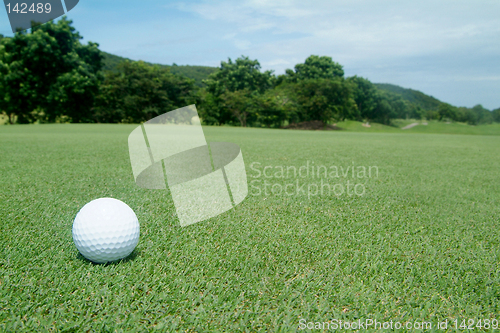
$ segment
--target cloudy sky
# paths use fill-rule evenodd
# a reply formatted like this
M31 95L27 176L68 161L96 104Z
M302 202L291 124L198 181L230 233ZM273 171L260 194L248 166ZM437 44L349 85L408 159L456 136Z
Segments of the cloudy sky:
M293 0L250 0L246 1L212 0L172 1L148 0L122 1L99 0L80 0L80 4L68 14L85 40L98 42L102 50L133 59L165 64L180 64L218 66L221 60L234 59L242 55L259 60L263 69L273 69L279 75L312 54L329 56L344 66L346 76L359 75L374 82L395 84L408 88L416 89L457 106L472 106L480 104L489 109L500 108L500 0L453 1L443 0L398 1L388 0L352 0L348 1L320 0L297 1ZM11 35L6 12L0 10L0 34Z

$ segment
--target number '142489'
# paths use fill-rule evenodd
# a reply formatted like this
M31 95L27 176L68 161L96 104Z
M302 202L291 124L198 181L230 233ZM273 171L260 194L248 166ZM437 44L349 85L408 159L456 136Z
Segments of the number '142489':
M491 329L495 330L499 328L499 321L495 319L482 319L477 320L473 319L463 320L461 322L457 319L456 319L452 321L452 324L456 330L460 329L467 330L474 330L475 328L488 330Z
M33 3L28 9L28 4L24 3L17 3L13 4L10 3L6 4L7 10L9 14L12 12L23 14L24 13L26 14L30 12L33 13L50 13L51 11L51 4L49 3L36 3L38 4Z

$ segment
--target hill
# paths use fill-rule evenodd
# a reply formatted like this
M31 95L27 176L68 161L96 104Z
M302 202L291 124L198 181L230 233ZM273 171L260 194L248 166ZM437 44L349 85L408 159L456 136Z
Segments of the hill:
M115 71L117 66L120 62L128 60L129 61L133 61L133 60L126 58L118 56L102 51L101 52L104 56L103 62L103 66L102 70L107 71Z
M203 66L179 65L174 64L171 66L165 66L170 68L171 73L184 76L195 80L195 84L199 86L203 86L202 80L207 79L210 74L218 70L214 67Z
M197 86L203 86L202 80L207 79L209 75L217 70L215 67L201 66L181 65L181 66L175 64L171 65L155 64L161 67L166 67L170 69L171 73L189 78L194 79ZM102 51L104 57L103 66L103 70L108 71L114 71L120 62L128 60L129 62L134 60L118 56ZM152 63L146 62L150 65Z
M439 106L442 102L433 97L416 90L404 88L396 85L384 83L374 83L377 89L399 95L399 96L424 110L437 110ZM201 86L203 85L202 80L207 79L209 75L217 70L217 67L200 66L182 65L180 66L174 63L173 65L154 64L162 67L166 67L170 69L171 73L187 77L195 80L196 85ZM110 71L114 71L119 63L126 60L133 61L133 60L123 57L118 56L102 51L104 55L104 63L103 70Z
M424 110L437 110L442 102L437 99L433 97L416 90L404 88L396 85L384 83L373 83L379 90L390 92L398 95L402 97L403 99L408 101Z

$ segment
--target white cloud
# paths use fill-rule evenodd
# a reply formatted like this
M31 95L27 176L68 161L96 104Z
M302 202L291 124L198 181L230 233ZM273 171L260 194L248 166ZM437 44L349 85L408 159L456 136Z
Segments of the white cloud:
M366 76L373 81L383 81L423 89L435 89L431 82L449 82L450 86L458 82L474 84L478 82L497 84L500 68L490 68L480 63L494 63L493 59L500 59L500 1L442 1L426 0L415 2L391 0L372 1L368 0L341 1L317 0L308 1L284 0L249 0L237 2L227 0L211 1L206 0L187 5L183 4L178 7L207 20L213 20L232 28L231 40L236 49L249 52L252 57L259 59L264 69L273 69L280 73L313 54L330 56L343 65L347 74ZM499 107L500 100L492 96ZM442 95L449 98L450 92ZM491 101L489 105L493 107L495 102Z
M498 63L500 55L500 2L496 0L422 0L418 1L390 0L301 0L246 0L240 1L218 0L188 0L166 5L162 3L164 11L153 20L148 16L140 22L133 20L127 23L107 24L94 40L101 41L101 36L124 35L128 38L110 38L101 42L110 51L136 59L140 58L151 62L208 65L216 65L230 57L234 59L242 54L259 60L264 70L272 69L279 74L303 61L312 54L329 56L344 66L346 74L366 77L372 81L392 83L420 90L451 103L471 106L480 102L488 108L499 108L500 70Z
M188 5L180 3L179 8L195 13L203 18L225 22L234 26L235 34L244 35L260 32L273 35L298 33L309 35L309 38L298 38L292 41L286 39L286 43L295 43L297 48L287 48L291 54L298 48L313 50L319 49L334 55L345 53L357 58L367 57L374 58L389 58L430 54L443 51L447 49L464 48L477 43L477 38L495 33L498 41L500 25L500 18L490 14L493 8L477 4L447 1L437 5L434 1L422 1L417 4L398 1L310 1L280 0L276 1L248 0L243 2L221 1L196 3ZM264 38L254 45L270 51L269 43L276 45L275 52L282 53L277 48L283 47L273 41L268 43ZM452 5L467 12L466 16L462 11L455 15ZM494 7L500 9L498 2ZM500 44L495 49L500 50Z

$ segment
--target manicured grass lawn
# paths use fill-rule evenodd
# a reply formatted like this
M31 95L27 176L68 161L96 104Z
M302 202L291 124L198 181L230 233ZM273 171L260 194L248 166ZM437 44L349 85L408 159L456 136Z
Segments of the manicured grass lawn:
M377 123L369 123L370 127L364 127L362 122L355 121L351 120L345 120L347 121L338 122L337 125L344 130L349 131L361 132L370 133L378 133L382 132L387 133L397 133L401 132L400 128L393 126L389 126Z
M500 124L498 123L479 125L473 126L463 123L455 123L453 122L449 123L437 121L427 121L428 125L419 125L406 130L411 133L432 133L455 134L462 134L485 135L500 135ZM424 121L420 121L421 124Z
M490 135L500 135L500 124L498 123L474 126L463 123L459 123L453 122L449 123L433 120L428 121L418 120L409 120L397 119L392 121L394 126L389 126L376 123L370 123L370 127L364 127L362 122L348 120L336 124L344 130L350 131L370 133L398 133L402 132L415 133L454 134ZM419 123L420 125L404 130L400 129L413 123ZM423 124L427 122L427 126Z
M298 131L212 127L204 129L208 141L225 141L239 144L244 156L250 188L249 196L234 209L215 218L183 228L179 227L173 203L168 191L145 190L135 186L128 156L127 137L136 125L21 125L0 127L0 331L139 331L159 329L166 331L284 331L298 331L300 318L313 321L373 319L402 322L475 319L500 319L500 136L420 134L395 128L396 133L365 133L345 131ZM113 197L124 201L137 213L141 226L141 238L138 246L129 259L106 265L95 265L82 258L73 244L71 229L74 217L83 204L100 197ZM358 167L377 166L378 176L327 178L309 174L302 177L277 178L278 167L304 166L308 164L317 166ZM307 194L307 187L322 181L347 187L347 181L364 186L364 195ZM305 186L306 193L278 194L276 190L297 182ZM264 180L274 185L275 192L262 193ZM266 165L272 178L256 177Z

